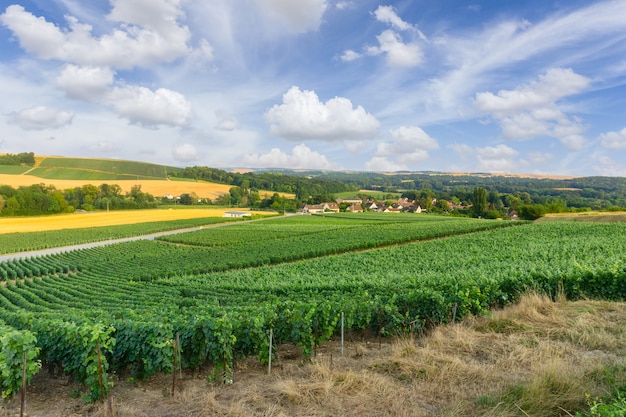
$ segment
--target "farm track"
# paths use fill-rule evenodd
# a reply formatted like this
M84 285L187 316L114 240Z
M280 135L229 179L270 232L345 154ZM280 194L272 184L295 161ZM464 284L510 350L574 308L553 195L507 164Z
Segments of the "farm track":
M112 239L89 243L65 246L39 250L20 252L0 255L0 262L15 260L23 258L58 254L68 252L75 250L87 249L111 245L121 243L142 240L154 240L158 237L198 231L203 229L221 227L236 224L242 224L239 222L226 222L213 225L208 225L189 228L178 229L135 236L124 238ZM268 217L245 221L247 222L256 222L276 217Z

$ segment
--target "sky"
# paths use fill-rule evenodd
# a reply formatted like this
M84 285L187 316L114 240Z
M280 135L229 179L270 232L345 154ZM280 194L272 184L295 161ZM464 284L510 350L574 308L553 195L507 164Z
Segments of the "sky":
M427 171L517 173L581 176L626 176L626 1L536 0L517 1L405 0L401 1L355 0L4 0L0 9L0 152L135 160L182 167L197 165L221 168L277 168L369 171Z

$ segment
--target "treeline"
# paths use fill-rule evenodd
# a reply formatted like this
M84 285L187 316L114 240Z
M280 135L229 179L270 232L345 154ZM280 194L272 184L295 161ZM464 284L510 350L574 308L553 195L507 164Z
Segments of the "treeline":
M560 213L590 211L590 207L579 207L569 206L565 199L549 196L533 196L526 192L503 193L493 190L489 191L483 187L476 187L470 192L463 192L457 195L446 192L437 192L431 189L411 190L403 192L400 196L414 201L429 212L438 213L449 213L459 215L492 219L509 217L516 215L521 219L528 220L534 220L548 213ZM604 210L615 210L626 209L611 205Z
M35 164L35 156L33 152L23 152L25 153L13 154L0 154L0 165L20 165L22 164L31 165L31 166Z
M230 172L214 168L196 166L185 168L182 172L172 174L180 177L219 183L226 184L253 190L263 190L286 193L292 193L296 195L296 199L301 200L307 200L309 197L317 195L327 195L344 192L360 190L358 186L331 179L310 178L292 175L286 175L281 172L268 171L260 173L242 173Z
M151 194L142 192L140 185L133 186L130 192L123 193L121 188L115 184L104 184L97 186L89 184L64 190L58 190L53 185L37 184L29 186L24 186L16 188L6 185L0 185L0 216L26 216L47 214L70 213L78 209L89 211L97 209L109 210L155 208L158 203Z
M440 198L449 199L445 196L456 196L462 201L470 201L475 188L485 188L488 193L496 192L502 195L510 195L525 200L527 195L536 204L550 204L554 200L564 202L568 208L603 210L619 207L626 207L626 177L584 177L568 179L530 178L500 176L489 174L456 175L444 173L396 173L388 175L379 173L363 172L345 172L313 171L303 172L286 170L282 172L286 176L304 176L335 181L340 181L357 188L387 192L399 192L429 190Z

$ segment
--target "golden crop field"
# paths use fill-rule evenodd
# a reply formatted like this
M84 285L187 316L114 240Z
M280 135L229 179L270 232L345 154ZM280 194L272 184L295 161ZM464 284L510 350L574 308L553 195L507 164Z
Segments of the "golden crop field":
M205 182L183 181L157 180L71 180L45 179L29 175L18 175L0 174L0 184L5 184L15 188L22 186L28 186L42 183L55 186L58 190L63 190L82 186L86 184L91 184L98 186L104 183L109 184L116 184L120 186L123 192L130 192L131 188L136 185L141 185L141 190L152 195L156 198L160 198L167 195L179 196L186 193L190 194L194 193L201 198L206 198L215 199L220 196L228 193L232 185L221 184ZM266 191L260 191L261 198L267 198L272 196L274 192ZM282 193L277 194L287 198L294 198L294 194Z
M186 193L194 193L200 197L213 199L229 192L231 185L202 182L157 180L69 180L45 179L29 175L14 175L0 174L0 184L6 184L13 187L28 186L43 183L47 185L52 185L61 190L79 187L86 184L91 184L98 186L104 183L111 184L116 184L120 186L124 192L129 192L133 186L140 185L143 192L151 194L156 197L161 197L170 194L176 196Z
M0 218L0 234L20 232L19 233L43 231L121 225L151 222L179 220L206 217L222 217L225 212L233 209L197 208L186 209L158 209L78 213L53 215L47 216ZM237 211L247 211L247 209L237 209Z

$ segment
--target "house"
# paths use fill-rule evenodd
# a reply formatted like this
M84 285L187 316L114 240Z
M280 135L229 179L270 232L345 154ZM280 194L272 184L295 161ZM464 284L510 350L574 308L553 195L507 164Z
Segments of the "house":
M223 214L223 217L232 218L238 218L251 217L252 213L251 212L239 211L228 211Z
M400 209L393 207L386 207L383 212L388 213L400 213L401 211Z
M336 201L337 204L347 203L348 204L362 204L362 199L358 197L350 197L348 198L337 198Z
M372 211L377 211L379 207L378 206L374 201L368 200L365 204L365 208Z
M340 210L338 204L333 202L324 203L313 205L304 205L301 209L303 213L310 214L320 214L328 212L332 212L339 213Z
M345 211L354 213L357 212L363 212L363 208L362 208L361 204L353 204L345 209L347 210Z

